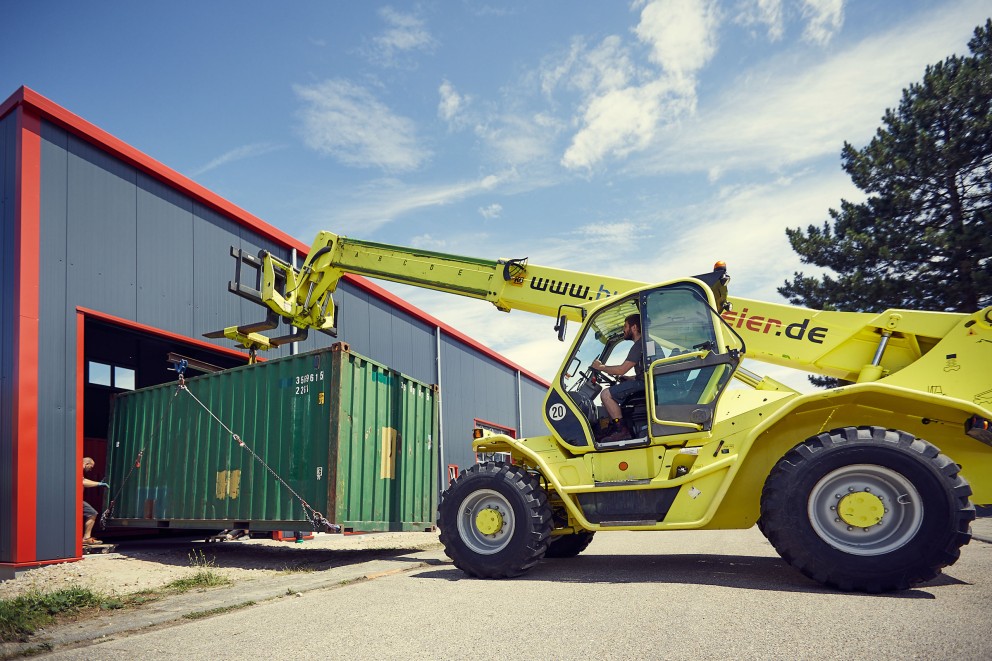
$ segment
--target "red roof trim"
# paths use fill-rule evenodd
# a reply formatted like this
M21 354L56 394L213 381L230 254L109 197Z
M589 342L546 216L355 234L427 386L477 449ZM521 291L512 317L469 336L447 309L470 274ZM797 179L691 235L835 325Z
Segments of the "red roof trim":
M209 207L291 249L295 249L304 257L309 251L309 246L219 196L154 159L141 152L27 87L21 87L0 106L0 118L19 105L29 106L44 118L68 130L168 185L181 191ZM439 328L448 335L545 387L550 386L546 380L512 362L500 354L363 277L346 275L345 280L419 320Z

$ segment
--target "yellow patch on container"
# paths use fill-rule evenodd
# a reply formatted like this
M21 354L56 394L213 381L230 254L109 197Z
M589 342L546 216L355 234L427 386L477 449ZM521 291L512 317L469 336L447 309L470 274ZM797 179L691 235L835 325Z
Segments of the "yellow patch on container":
M392 428L384 427L382 429L380 463L380 479L395 479L395 474L396 459L395 455L397 436L397 431Z
M226 471L226 470L217 472L217 478L215 490L216 499L237 499L240 489L240 484L241 470Z

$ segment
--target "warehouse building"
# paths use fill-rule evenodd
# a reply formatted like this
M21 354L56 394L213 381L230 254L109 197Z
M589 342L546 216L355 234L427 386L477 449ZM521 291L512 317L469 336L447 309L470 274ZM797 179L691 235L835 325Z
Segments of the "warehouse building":
M84 452L93 455L101 471L101 453L105 453L110 397L115 393L176 380L168 359L181 357L223 368L245 364L247 356L228 341L203 338L204 333L261 319L261 308L228 292L234 269L231 246L252 253L265 249L284 260L301 262L309 247L33 91L22 87L0 105L0 267L3 271L0 310L0 573L81 557L81 463ZM355 351L418 380L439 385L441 400L441 480L477 461L471 447L471 430L478 425L520 436L546 433L539 409L547 386L541 379L364 278L347 277L334 297L340 308L337 339L313 332L296 350L304 352L344 340ZM290 347L282 347L268 357L288 354Z

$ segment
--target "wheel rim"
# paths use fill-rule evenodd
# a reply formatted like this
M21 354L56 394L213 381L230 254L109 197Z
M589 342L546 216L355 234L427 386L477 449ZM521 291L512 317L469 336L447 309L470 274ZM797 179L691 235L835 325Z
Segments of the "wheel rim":
M461 502L457 524L460 538L473 552L485 555L495 554L505 548L511 539L515 524L513 509L507 499L496 490L477 490L469 495Z
M923 519L924 505L918 491L906 477L892 470L878 465L858 464L839 468L822 477L810 492L807 507L808 517L815 532L825 542L839 550L856 555L868 556L889 553L907 544L919 531Z

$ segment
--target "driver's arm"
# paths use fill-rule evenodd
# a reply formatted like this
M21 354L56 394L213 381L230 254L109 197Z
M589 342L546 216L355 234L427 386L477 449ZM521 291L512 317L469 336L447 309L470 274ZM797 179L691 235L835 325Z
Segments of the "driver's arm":
M595 359L592 363L592 368L603 373L614 376L623 376L633 368L635 364L634 361L630 361L628 360L618 365L608 366L603 364L599 359Z

